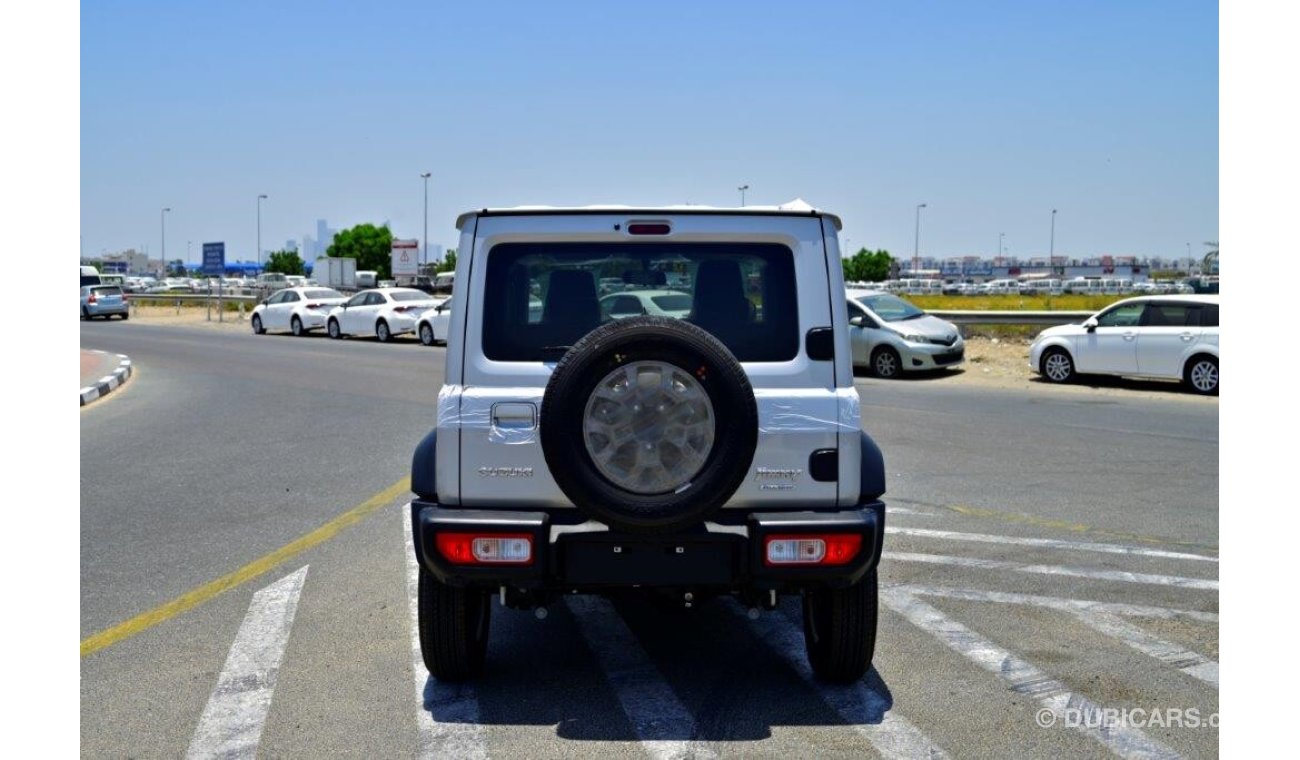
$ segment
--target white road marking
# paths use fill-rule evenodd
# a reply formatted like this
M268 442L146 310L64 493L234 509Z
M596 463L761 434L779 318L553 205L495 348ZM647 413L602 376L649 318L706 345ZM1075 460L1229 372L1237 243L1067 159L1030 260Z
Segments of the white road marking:
M886 533L908 536L983 543L996 543L1068 550L1087 551L1159 558L1215 562L1220 560L1216 557L1196 554L1104 543L1078 542L1061 540L968 533L918 528L896 527L886 527Z
M408 601L415 691L418 707L416 717L420 743L418 756L422 758L441 758L445 757L482 759L488 757L484 727L478 723L479 712L476 691L472 683L452 684L439 682L430 675L425 666L420 648L418 620L418 587L419 563L415 557L409 509L404 507L400 510L404 531L406 552Z
M887 507L887 515L903 515L923 517L936 517L937 515L933 513L901 507L891 505Z
M949 757L943 750L899 713L884 696L861 680L851 685L839 686L822 683L816 679L807 660L801 627L785 616L766 613L750 624L753 630L775 652L782 656L804 681L810 685L828 705L859 733L885 758L929 758L936 760Z
M915 553L902 553L895 552L884 555L887 560L949 565L982 569L1003 570L1037 574L1073 576L1101 580L1170 586L1202 590L1218 590L1218 580L1138 573L1124 571L1090 568L1081 568L1047 565L1036 565L996 560Z
M1207 683L1218 686L1218 663L1201 655L1166 641L1126 621L1122 617L1139 617L1165 619L1187 618L1201 622L1217 624L1219 617L1215 613L1050 597L1004 592L911 585L896 587L910 595L936 596L974 601L1040 606L1067 612L1098 632L1114 637L1134 649L1161 661Z
M187 758L254 758L271 703L279 668L291 630L298 600L309 568L305 567L255 593L189 746Z
M628 719L647 752L657 760L688 758L710 758L718 756L701 743L679 737L695 733L695 719L686 707L681 703L626 624L608 601L592 596L569 596L565 601L589 647L596 656Z
M1096 611L1079 610L1074 613L1079 620L1101 633L1114 637L1134 649L1148 655L1216 687L1219 685L1218 663L1196 653L1161 639L1113 614Z
M1120 723L1113 725L1099 725L1095 717L1103 715L1105 708L1078 694L1072 692L1061 682L1052 678L1030 663L1019 658L898 587L881 590L885 604L902 615L919 628L936 636L946 645L987 671L1006 681L1012 690L1032 698L1055 715L1059 725L1065 726L1066 710L1078 710L1092 719L1080 721L1077 729L1100 743L1113 753L1124 758L1179 758L1176 752L1138 730Z

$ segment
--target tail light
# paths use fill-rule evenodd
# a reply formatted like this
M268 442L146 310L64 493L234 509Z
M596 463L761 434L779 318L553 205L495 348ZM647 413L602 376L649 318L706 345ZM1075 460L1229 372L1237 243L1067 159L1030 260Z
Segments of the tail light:
M88 303L93 304L97 302L97 297L95 293L91 291L88 297Z
M393 309L394 312L399 312L403 313L411 310L417 307L409 306L398 306Z
M438 552L451 563L459 565L527 565L532 563L532 536L524 534L459 533L451 532L436 534L436 545Z
M854 533L850 534L836 534L774 535L765 538L765 565L772 566L801 565L806 566L833 566L847 564L855 558L861 549L862 535Z

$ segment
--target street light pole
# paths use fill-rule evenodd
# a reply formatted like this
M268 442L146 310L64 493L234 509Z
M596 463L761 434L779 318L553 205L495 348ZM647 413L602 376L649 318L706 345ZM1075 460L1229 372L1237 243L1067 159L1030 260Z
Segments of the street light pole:
M427 202L428 200L428 180L431 175L430 171L419 174L424 181L424 220L423 239L422 243L423 249L424 266L427 267L428 263L427 252L427 230L428 208Z
M165 243L165 215L171 210L170 207L164 207L161 211L160 216L161 238L161 255L164 271L167 271L167 265Z
M1004 248L1003 242L1005 233L1001 232L999 234L999 241L996 256L1002 256Z
M258 194L257 199L257 257L259 274L262 268L262 251L260 242L261 226L261 219L260 210L262 200L269 198L266 194Z
M1054 236L1055 220L1057 212L1057 209L1052 209L1051 214L1051 233L1049 247L1049 256L1054 256Z
M737 188L740 193L741 199L741 208L745 207L745 193L749 188L749 184L744 184Z
M926 203L921 203L916 206L916 221L915 230L914 253L913 265L912 270L915 277L915 272L919 270L919 238L921 209L928 207Z

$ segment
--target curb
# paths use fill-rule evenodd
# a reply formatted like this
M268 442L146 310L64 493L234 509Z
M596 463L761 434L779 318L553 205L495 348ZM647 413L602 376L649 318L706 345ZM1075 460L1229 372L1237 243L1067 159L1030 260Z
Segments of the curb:
M112 374L102 377L94 384L80 389L80 406L84 406L106 395L122 385L132 374L131 362L128 356L117 354L119 364ZM107 352L96 351L107 355Z

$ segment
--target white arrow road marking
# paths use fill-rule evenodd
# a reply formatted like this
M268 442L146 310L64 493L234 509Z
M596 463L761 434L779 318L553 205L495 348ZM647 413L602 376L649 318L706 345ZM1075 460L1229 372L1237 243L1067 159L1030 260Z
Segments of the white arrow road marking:
M598 660L636 734L649 754L657 760L677 760L683 758L710 758L718 756L699 743L679 737L694 734L695 718L678 699L626 624L607 600L588 596L572 596L565 599L584 638Z
M1063 540L993 535L916 528L896 527L886 527L886 533L908 536L983 543L998 543L1067 550L1086 551L1148 557L1198 561L1219 562L1217 557L1196 554L1129 546L1117 544L1067 541Z
M1218 580L1138 573L1115 570L1027 564L1007 561L916 553L891 552L885 554L886 560L950 565L982 569L1003 570L1037 574L1060 575L1113 581L1171 586L1202 590L1218 590Z
M271 703L279 667L290 633L299 597L309 568L305 567L255 593L187 751L188 758L254 758Z
M1049 597L1006 592L913 585L909 584L898 588L907 594L943 597L975 601L1040 606L1067 612L1098 632L1114 637L1134 649L1161 661L1207 683L1218 686L1218 663L1199 654L1170 643L1123 619L1129 617L1168 619L1185 618L1201 622L1217 624L1219 617L1216 613Z
M418 620L418 587L419 563L415 557L409 509L399 509L404 529L410 629L415 690L418 707L416 717L420 743L418 756L422 758L468 758L478 760L488 757L484 728L478 723L479 711L476 691L472 683L452 684L439 682L431 676L425 666L420 647Z
M1066 710L1077 710L1085 716L1102 716L1107 708L1071 691L1061 682L1052 678L1038 668L997 645L898 587L881 589L883 601L919 628L936 636L947 646L1004 681L1015 691L1033 699L1052 713L1062 727L1069 721ZM1078 720L1077 730L1093 738L1119 757L1149 760L1180 757L1176 752L1138 730L1121 723L1114 725L1100 725L1097 719Z
M851 726L866 739L884 758L928 758L935 760L948 757L944 751L892 707L886 697L862 681L844 686L824 684L817 680L807 660L801 625L783 616L765 614L751 624L752 630L760 636L770 649L782 656L795 671Z

